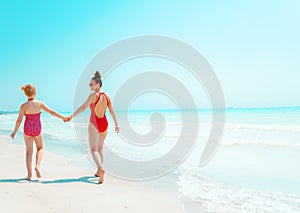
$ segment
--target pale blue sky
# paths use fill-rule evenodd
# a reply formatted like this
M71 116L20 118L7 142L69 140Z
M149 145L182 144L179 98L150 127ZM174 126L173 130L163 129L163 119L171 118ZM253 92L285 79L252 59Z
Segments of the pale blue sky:
M1 3L0 10L0 67L1 77L0 110L17 110L19 106L25 99L19 88L25 83L32 83L36 85L38 90L38 99L45 101L48 105L60 111L71 111L75 87L81 72L92 57L96 55L103 48L116 41L133 36L148 34L154 34L170 36L182 40L196 48L209 62L217 74L224 90L227 107L292 106L300 106L300 101L298 97L300 91L299 87L300 71L299 57L300 53L300 30L298 26L300 19L300 2L295 0L253 1L215 1L211 0L185 1L115 1L6 1ZM112 85L105 85L105 88L113 94L112 88L118 88L118 80Z

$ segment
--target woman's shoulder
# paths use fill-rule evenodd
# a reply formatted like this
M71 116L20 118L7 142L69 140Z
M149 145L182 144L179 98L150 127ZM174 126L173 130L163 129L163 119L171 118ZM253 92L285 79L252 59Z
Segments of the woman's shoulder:
M90 94L89 97L90 98L95 98L98 94L95 92L94 92Z
M96 99L98 95L96 92L91 93L88 97L88 99L90 102L94 102Z
M102 94L106 96L108 99L109 97L109 96L106 92L102 91Z
M98 94L104 95L106 98L109 98L109 96L106 92L102 91Z
M110 103L110 98L108 94L105 92L102 93L105 97L108 105L109 101Z

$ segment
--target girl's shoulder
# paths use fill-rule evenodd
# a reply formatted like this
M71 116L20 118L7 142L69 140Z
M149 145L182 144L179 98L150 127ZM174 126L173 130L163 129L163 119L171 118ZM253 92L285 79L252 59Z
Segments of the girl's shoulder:
M28 101L24 103L20 106L20 111L21 109L24 113L33 111L37 111L37 110L39 111L42 105L42 102L35 100L29 102Z
M26 101L25 103L21 104L20 109L24 109L26 107L27 103Z
M44 104L44 102L43 101L35 100L34 101L39 104Z

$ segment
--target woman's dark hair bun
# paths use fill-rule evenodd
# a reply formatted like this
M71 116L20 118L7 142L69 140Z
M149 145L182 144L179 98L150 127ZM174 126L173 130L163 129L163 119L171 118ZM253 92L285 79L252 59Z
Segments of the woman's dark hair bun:
M101 75L99 71L96 71L93 78L91 79L96 81L96 83L99 83L101 88L102 84Z
M96 71L94 75L96 78L101 78L101 75L99 71Z

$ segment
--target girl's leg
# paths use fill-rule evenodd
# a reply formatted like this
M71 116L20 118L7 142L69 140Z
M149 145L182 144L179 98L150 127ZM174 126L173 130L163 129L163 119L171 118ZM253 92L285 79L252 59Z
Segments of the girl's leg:
M100 154L99 154L97 145L98 137L98 132L96 128L95 128L93 124L89 123L88 131L89 135L89 144L91 153L94 161L97 167L98 171L102 169Z
M27 180L31 180L32 176L32 162L33 146L33 137L25 135L24 134L24 138L26 147L26 162L27 174L28 172L26 179Z
M43 151L43 146L42 135L40 134L39 136L35 137L34 136L34 140L36 144L37 153L36 154L36 165L35 167L36 175L39 179L41 177L40 168L40 164L42 159Z

